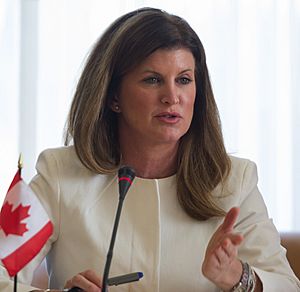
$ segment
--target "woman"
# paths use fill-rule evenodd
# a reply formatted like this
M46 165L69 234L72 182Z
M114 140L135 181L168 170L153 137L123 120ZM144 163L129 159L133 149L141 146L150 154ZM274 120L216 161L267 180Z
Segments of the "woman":
M228 156L223 143L219 118L207 70L204 50L198 37L184 20L157 9L145 8L124 15L111 25L93 48L78 84L69 115L65 148L44 151L39 158L37 165L38 174L31 183L31 187L40 198L52 219L55 228L52 237L38 256L20 274L20 281L29 284L35 267L46 255L51 288L64 288L79 287L88 292L100 291L103 270L118 198L116 172L122 164L133 166L137 176L125 200L110 272L110 276L142 271L145 277L138 282L110 288L111 291L300 291L300 284L289 266L277 232L268 216L263 200L257 188L256 167L251 161ZM12 291L4 279L0 285L1 291ZM29 291L28 286L20 285L19 291Z

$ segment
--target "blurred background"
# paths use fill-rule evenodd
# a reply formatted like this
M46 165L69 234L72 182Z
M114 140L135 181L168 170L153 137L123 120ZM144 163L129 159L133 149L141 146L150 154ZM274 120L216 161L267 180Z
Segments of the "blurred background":
M229 153L255 161L258 167L259 185L271 216L280 231L300 230L300 35L300 0L188 0L182 1L166 0L154 1L132 0L0 0L0 198L1 204L16 170L19 153L23 152L24 162L23 178L28 182L35 172L35 162L42 149L63 145L63 132L68 110L76 84L90 48L111 22L121 15L137 8L146 6L159 8L180 16L186 19L198 34L206 50L208 66L215 95L220 111L225 141Z

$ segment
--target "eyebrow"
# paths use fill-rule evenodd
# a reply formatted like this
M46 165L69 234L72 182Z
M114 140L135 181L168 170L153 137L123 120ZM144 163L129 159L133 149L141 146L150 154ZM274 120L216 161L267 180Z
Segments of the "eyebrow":
M143 70L142 73L151 73L160 75L162 74L154 70L148 69L145 70ZM188 69L184 69L184 70L178 73L178 75L188 72L193 72L194 70L189 68Z

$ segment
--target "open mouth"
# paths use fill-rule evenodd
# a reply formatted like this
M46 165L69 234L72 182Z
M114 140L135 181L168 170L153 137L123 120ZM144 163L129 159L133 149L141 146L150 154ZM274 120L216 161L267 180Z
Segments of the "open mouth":
M161 113L157 115L157 117L170 118L181 118L181 116L177 113Z
M160 121L164 122L168 122L168 123L172 122L173 123L178 122L181 118L181 116L177 113L169 113L165 112L167 113L161 113L156 116Z
M171 118L178 118L178 115L168 114L164 115L160 115L160 117Z

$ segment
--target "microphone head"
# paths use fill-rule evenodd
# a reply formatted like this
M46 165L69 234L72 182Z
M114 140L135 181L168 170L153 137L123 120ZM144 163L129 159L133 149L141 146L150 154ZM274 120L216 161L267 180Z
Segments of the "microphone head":
M124 199L135 177L135 173L134 169L128 166L124 166L120 168L118 172L119 188L119 195L120 199Z

